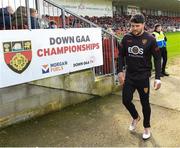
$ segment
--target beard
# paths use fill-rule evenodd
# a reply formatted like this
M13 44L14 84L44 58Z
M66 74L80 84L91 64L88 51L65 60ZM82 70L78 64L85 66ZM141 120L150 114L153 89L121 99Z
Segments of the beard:
M142 29L138 31L136 30L132 31L132 34L136 36L140 36L143 32L143 29Z

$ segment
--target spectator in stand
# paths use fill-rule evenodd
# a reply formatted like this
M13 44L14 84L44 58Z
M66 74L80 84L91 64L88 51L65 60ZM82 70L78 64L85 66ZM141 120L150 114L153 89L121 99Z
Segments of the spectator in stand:
M121 28L121 30L122 34L126 34L129 30L130 27L129 26L130 15L116 15L113 17L106 17L108 16L100 17L95 16L91 17L87 17L87 15L85 18L93 22L99 26L104 28L105 27L108 25L112 27L112 29L116 31L116 29ZM180 21L176 18L165 16L158 16L146 15L146 30L149 32L153 32L153 30L154 24L160 22L158 23L163 24L163 26L164 30L168 30L173 31L175 27L176 29L180 27Z
M37 17L38 16L37 11L36 9L32 8L30 8L31 22L31 29L40 29L40 26L39 21Z
M19 6L16 10L12 16L12 23L13 29L27 29L28 27L28 23L27 8L24 6Z
M49 18L51 16L47 15L42 15L42 17L43 18L39 19L40 28L42 29L46 29L49 28L49 21L50 23Z
M162 26L159 24L155 24L154 29L153 35L155 36L157 44L160 49L161 53L161 56L163 60L161 68L161 76L169 76L169 74L165 71L167 60L167 54L166 43L167 39L162 30Z
M1 8L0 11L0 29L2 30L7 29L11 29L12 28L11 21L12 15L14 12L14 11L11 6L7 6L6 8Z
M57 25L57 23L53 20L52 19L49 23L49 25L48 29L54 29L58 28Z

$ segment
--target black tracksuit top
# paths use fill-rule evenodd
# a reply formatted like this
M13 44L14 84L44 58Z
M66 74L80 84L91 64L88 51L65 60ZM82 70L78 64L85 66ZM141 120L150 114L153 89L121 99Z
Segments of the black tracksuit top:
M126 65L126 76L131 79L138 80L146 79L150 77L151 75L152 63L151 59L152 55L154 59L155 73L155 79L160 79L161 65L161 58L160 51L157 45L156 40L152 35L146 32L145 31L142 35L138 36L136 36L131 33L127 33L123 38L119 46L119 50L118 69L118 73L123 71L123 66Z

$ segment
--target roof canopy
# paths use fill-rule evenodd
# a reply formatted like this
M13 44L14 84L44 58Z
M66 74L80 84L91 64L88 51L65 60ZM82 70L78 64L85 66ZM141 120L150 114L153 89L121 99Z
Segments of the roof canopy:
M126 5L131 5L138 6L142 8L154 9L168 11L176 12L180 12L180 0L113 0L113 2L118 3L120 3Z

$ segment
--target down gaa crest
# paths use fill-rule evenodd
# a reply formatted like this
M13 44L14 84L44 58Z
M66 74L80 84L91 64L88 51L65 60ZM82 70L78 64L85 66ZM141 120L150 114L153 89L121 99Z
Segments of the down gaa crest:
M3 42L4 58L5 62L8 66L9 68L15 72L20 74L26 70L30 63L32 59L32 58L31 41L29 40L25 41L21 41L7 42Z

